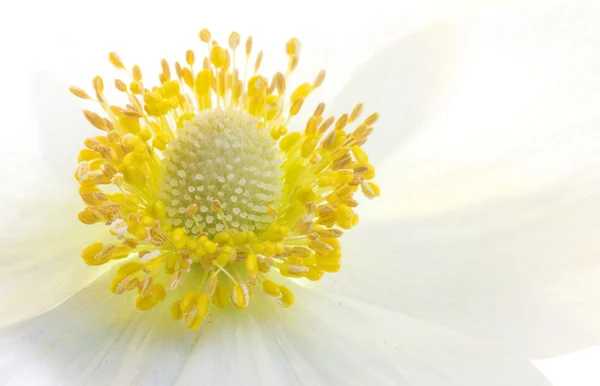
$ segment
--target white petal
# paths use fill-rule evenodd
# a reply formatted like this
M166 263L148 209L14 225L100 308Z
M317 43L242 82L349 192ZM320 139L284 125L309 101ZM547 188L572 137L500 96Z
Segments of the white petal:
M0 325L13 322L38 314L64 300L103 272L105 268L91 268L85 265L80 257L82 248L95 241L99 241L108 230L95 227L86 227L78 221L77 214L84 206L77 193L78 187L73 175L78 148L89 131L87 123L75 104L70 107L64 99L68 96L68 89L46 74L38 73L35 78L32 107L38 120L36 137L39 141L35 149L18 149L10 154L3 154L3 166L0 170L1 179L6 183L0 198L0 246L2 250L0 257ZM2 133L10 139L11 129Z
M0 372L4 383L43 384L192 384L199 381L226 385L293 384L309 385L344 384L455 385L548 385L545 379L523 358L481 342L393 313L342 297L328 298L296 288L297 306L286 310L268 301L242 312L230 310L219 315L216 311L197 333L185 331L183 326L169 319L168 306L143 313L126 304L132 299L117 298L106 290L107 280L103 279L80 292L60 306L38 317L0 331Z
M600 9L594 1L543 2L524 1L502 6L463 22L439 25L398 43L389 53L401 65L400 71L407 80L397 87L396 93L386 95L388 109L382 112L381 126L389 109L398 113L389 122L399 136L420 127L419 135L407 144L393 149L393 153L377 171L384 192L385 210L376 212L379 217L449 210L461 205L543 189L600 157L600 138L597 129L600 123L600 79L598 75L600 42L592 36L600 34ZM376 130L372 136L372 149L392 150L396 142L385 126L383 136ZM403 63L408 63L412 66L406 70ZM435 83L440 75L443 82Z
M546 357L597 344L600 340L600 283L597 278L600 274L600 244L597 234L597 220L600 215L600 179L578 179L573 177L542 193L491 201L431 216L405 217L359 226L344 239L345 257L340 273L324 280L325 290L355 296L362 300L486 339L496 339L532 357Z
M17 384L69 385L92 384L172 384L181 366L187 358L196 337L182 325L171 321L168 304L146 313L137 310L131 297L117 297L108 290L109 283L115 272L111 271L57 307L37 317L8 327L0 332L0 383ZM170 329L165 329L167 322Z
M595 2L517 3L470 22L446 27L446 34L437 38L440 49L454 46L455 75L440 96L439 108L429 117L423 134L387 159L378 172L383 197L361 206L363 222L385 221L372 230L359 227L346 241L346 280L343 273L335 277L339 291L352 291L357 281L365 284L360 297L485 338L497 338L533 356L550 356L600 342L600 282L596 279L600 272L599 245L595 220L600 212L600 182L597 177L600 160L600 138L596 132L600 124L600 78L596 75L600 64L598 35L600 9Z
M202 375L210 380L227 384L295 384L308 385L353 384L442 385L547 385L545 379L524 359L482 342L453 333L392 312L385 311L344 297L335 297L294 288L297 304L289 310L278 310L271 305L263 304L262 317L251 317L241 313L238 319L227 319L215 324L208 343L199 340L187 365L183 369L177 383L185 386ZM230 336L232 327L236 335Z
M43 191L44 187L56 183L56 180L39 178L28 190L23 192L23 197L33 190L37 191L38 199L6 197L2 199L0 206L2 217L0 224L0 244L2 251L0 258L0 326L9 323L33 316L52 307L71 295L103 272L105 268L92 268L86 265L80 257L82 248L95 241L102 241L102 230L95 227L86 227L77 221L77 212L82 208L76 193L76 188L71 192L61 188L62 194L52 195L52 190Z
M436 25L405 37L383 50L368 61L351 79L333 100L328 114L340 115L351 110L359 101L364 103L364 117L373 112L380 112L380 118L365 148L369 154L371 163L376 165L386 158L395 148L401 146L421 129L426 118L436 109L439 96L447 83L451 80L455 65L452 55L452 45L446 43L450 41L447 27Z
M69 92L69 84L60 80L57 76L42 70L37 70L31 74L35 86L30 90L33 114L37 122L39 142L39 148L43 158L55 171L61 183L68 183L77 189L77 184L73 177L76 166L78 153L84 146L84 139L102 134L102 132L95 128L85 119L82 109L93 109L91 102L83 103Z

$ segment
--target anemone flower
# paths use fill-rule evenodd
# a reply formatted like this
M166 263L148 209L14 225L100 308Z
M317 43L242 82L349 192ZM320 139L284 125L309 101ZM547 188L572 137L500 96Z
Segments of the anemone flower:
M108 59L120 71L114 98L99 76L89 89L70 88L84 103L85 117L94 131L88 134L68 106L77 104L56 91L56 83L40 75L31 83L38 102L33 106L44 129L39 134L40 149L23 150L37 137L6 137L3 162L0 380L5 384L251 384L549 385L530 362L597 343L599 246L594 226L600 207L598 177L600 105L599 8L591 1L500 4L459 20L435 23L405 36L368 60L328 104L307 105L324 79L322 74L291 88L291 76L300 75L300 42L292 37L285 45L287 66L268 79L260 76L261 54L237 33L217 37L202 29L203 48L174 65L164 61L155 89L152 79L113 52ZM245 59L254 53L246 75Z

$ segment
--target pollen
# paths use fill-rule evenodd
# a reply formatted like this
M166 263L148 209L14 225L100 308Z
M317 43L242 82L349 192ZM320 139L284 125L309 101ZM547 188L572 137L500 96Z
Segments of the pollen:
M299 61L300 41L293 37L284 46L288 61L287 69L267 76L261 73L262 51L254 56L252 36L243 45L237 31L230 34L227 48L214 40L206 28L199 33L202 55L189 49L182 60L171 65L163 58L157 84L143 78L139 65L128 66L114 51L109 54L109 62L125 76L114 80L114 88L126 101L123 107L110 104L103 78L95 76L90 91L71 86L70 91L91 106L83 112L88 122L98 130L98 135L85 140L77 160L74 176L80 185L79 193L85 206L77 217L84 225L103 224L113 241L106 243L90 241L82 250L82 258L90 267L115 261L119 266L109 289L116 295L136 297L132 302L141 311L149 310L164 302L169 302L171 315L192 330L198 329L211 313L227 307L242 310L257 298L273 301L285 308L294 305L294 296L286 282L291 279L317 281L326 273L339 272L342 254L340 238L344 231L358 225L356 194L361 194L370 199L380 196L380 189L374 182L375 170L363 148L379 116L376 112L360 120L364 105L360 103L341 116L325 116L325 104L321 103L304 123L297 116L309 95L323 83L326 72L321 71L312 82L292 80Z

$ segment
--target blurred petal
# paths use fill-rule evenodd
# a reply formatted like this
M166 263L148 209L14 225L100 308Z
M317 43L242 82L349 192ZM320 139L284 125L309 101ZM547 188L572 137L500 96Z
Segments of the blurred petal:
M392 155L377 171L384 193L383 202L372 215L383 218L399 214L418 214L449 210L467 204L539 190L551 185L595 159L600 155L600 139L597 129L600 125L600 56L596 54L600 49L600 23L600 6L595 1L517 2L493 8L469 20L434 27L398 43L387 54L399 63L412 63L404 76L409 81L393 86L398 90L369 105L383 106L381 122L370 140L379 157L393 149ZM413 132L420 128L418 135L403 146L398 146L395 138ZM382 87L387 74L380 77ZM420 36L429 36L425 43ZM442 82L434 84L439 75ZM376 83L373 92L380 86Z
M147 384L151 380L156 384L172 384L180 366L184 362L195 339L182 325L174 323L171 319L168 307L163 307L144 314L135 308L131 298L115 296L107 289L115 271L111 271L57 307L35 318L5 328L0 334L2 350L0 354L0 383L17 384L71 385L86 384ZM170 329L165 329L166 322L170 323Z
M97 240L107 231L96 227L87 227L78 222L77 215L82 207L73 174L77 153L76 142L81 143L88 132L88 125L75 104L67 104L63 97L69 97L67 88L46 74L39 73L34 77L33 100L31 107L39 119L37 136L40 140L36 151L12 152L0 172L3 181L9 181L2 190L0 204L0 244L3 252L0 256L0 325L18 321L44 311L64 300L103 272L104 268L92 269L84 264L80 257L81 248Z
M364 300L484 338L497 339L533 357L547 357L600 343L600 247L597 220L600 213L600 138L597 131L600 124L599 28L600 6L594 2L577 1L553 2L521 2L484 14L478 19L448 26L438 45L445 48L452 42L455 74L441 93L436 107L423 123L423 132L406 146L395 151L377 171L383 197L361 205L363 224L344 240L346 260L342 272L331 279L334 292L351 293ZM364 223L374 224L370 230Z
M92 269L84 264L80 256L84 246L100 239L101 231L97 228L84 228L77 220L78 204L74 192L60 197L49 197L42 202L23 199L4 199L0 207L3 217L0 223L0 243L2 250L0 257L0 326L36 315L56 305L77 291L103 272L103 268ZM39 190L44 183L51 184L55 181L40 179L31 189Z
M338 3L311 0L285 5L276 0L232 0L225 2L191 2L184 0L176 0L170 3L171 12L165 13L164 2L157 0L133 1L106 0L90 14L89 8L75 0L55 0L50 4L44 3L36 4L36 13L31 13L29 3L15 3L10 16L0 24L0 32L20 37L13 48L20 58L27 54L26 61L60 75L63 80L87 86L101 64L108 64L106 58L109 51L117 51L128 64L139 63L150 74L158 74L160 57L165 57L171 62L183 59L186 49L202 49L197 37L200 29L205 27L211 30L215 39L222 43L226 42L230 32L236 30L243 36L254 35L255 52L261 49L265 51L263 66L269 70L285 66L287 58L284 52L285 41L294 35L303 42L302 57L294 82L311 81L321 67L329 70L328 81L322 86L328 91L323 94L327 99L335 94L358 65L387 44L440 16L459 13L472 7L493 2L488 0L457 0L450 2L443 0L401 1L373 0L366 6L362 0L347 0L342 7ZM141 11L144 16L143 25L161 28L141 28L135 18ZM56 11L60 9L69 9L68 13Z
M449 34L451 30L447 25L435 25L399 40L370 59L350 80L333 100L328 114L340 115L351 110L359 101L364 103L365 117L372 112L379 112L381 118L375 125L375 129L365 147L369 154L371 163L378 165L395 149L402 146L422 128L425 120L437 107L442 91L451 80L456 66L455 47Z
M364 224L344 240L345 258L341 272L325 280L323 290L355 296L361 300L485 339L495 339L532 357L546 357L597 344L600 340L600 281L600 244L597 234L597 220L600 215L600 179L577 176L541 193L495 200L436 215L415 217L400 217L393 220ZM596 175L599 163L589 167Z
M484 342L474 340L418 321L393 312L386 311L343 296L336 297L295 288L296 303L292 309L284 310L263 303L262 318L240 313L238 319L229 318L214 324L214 330L207 333L208 342L199 341L178 379L178 384L186 385L204 375L214 382L223 381L227 384L300 384L304 385L353 384L444 385L546 385L550 384L528 362L519 356L498 349ZM230 336L231 329L236 330L235 337Z
M37 70L32 75L33 85L31 91L31 103L35 119L39 128L39 149L44 160L54 169L61 184L67 184L70 189L76 190L79 186L72 176L77 165L77 157L80 150L84 147L83 143L86 138L101 134L101 131L91 126L84 116L82 110L91 108L95 103L90 102L84 103L69 92L69 84L63 82L51 73L41 70Z
M314 385L337 383L362 384L366 383L412 385L548 385L547 381L523 358L481 342L415 320L396 313L382 310L344 297L328 298L296 287L297 304L287 311L267 300L244 312L229 310L220 315L218 311L196 332L185 331L182 325L171 320L166 303L151 312L142 313L132 308L131 299L114 297L107 289L109 274L58 307L38 317L0 331L0 380L4 383L43 384L191 384L199 381L228 385L291 384Z

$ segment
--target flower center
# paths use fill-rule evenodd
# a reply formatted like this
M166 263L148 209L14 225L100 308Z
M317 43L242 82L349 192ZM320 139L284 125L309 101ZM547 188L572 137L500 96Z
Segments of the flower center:
M269 208L274 208L281 195L282 184L280 167L281 159L276 143L265 128L259 128L257 120L244 112L236 110L206 110L190 121L186 121L177 139L170 142L163 161L163 178L160 184L161 191L158 196L167 206L166 211L169 217L164 224L185 228L188 235L196 235L203 232L212 237L225 229L235 228L244 232L253 231L259 236L274 219L273 215L269 213ZM187 209L194 205L198 208L196 213L190 216ZM214 205L221 206L216 212L212 210Z
M129 102L124 108L108 104L102 78L93 79L94 98L78 87L71 87L72 94L95 103L104 115L84 109L85 118L102 133L84 141L85 148L80 151L75 177L80 184L79 194L87 206L78 216L83 224L105 223L114 239L109 243L92 243L82 250L82 259L91 266L122 260L109 289L116 294L136 293L136 308L148 310L171 298L171 315L192 330L198 328L213 306L220 309L232 305L239 310L247 307L257 287L267 296L287 308L294 303L294 295L283 283L289 278L319 280L325 272L334 273L340 270L342 233L358 224L354 194L361 192L370 199L379 195L379 188L373 183L374 169L361 147L367 140L379 115L375 113L358 123L364 106L357 104L350 114L324 118L325 104L320 103L308 121L298 125L305 130L288 132L288 125L301 109L304 101L324 80L323 70L312 83L301 83L289 94L287 89L299 59L300 45L297 39L290 39L285 48L289 58L287 71L274 73L270 82L259 72L263 51L256 56L252 75L248 75L252 44L251 36L245 42L243 70L238 70L240 37L235 31L229 37L229 51L212 39L209 30L200 31L200 40L208 46L208 54L199 66L192 50L186 52L184 64L175 62L175 80L167 60L161 60L160 85L148 89L143 82L140 68L135 64L129 71L116 53L108 55L111 63L131 78L128 84L117 78L114 83L117 90L125 94ZM182 286L185 290L182 298L174 299L174 291Z

